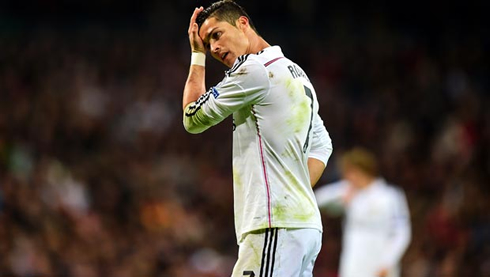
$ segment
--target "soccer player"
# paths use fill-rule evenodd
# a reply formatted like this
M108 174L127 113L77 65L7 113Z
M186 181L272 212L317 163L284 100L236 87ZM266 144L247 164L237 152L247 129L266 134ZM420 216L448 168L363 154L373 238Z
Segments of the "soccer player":
M339 211L339 208L344 208L345 214L345 220L343 228L343 235L342 250L340 262L340 277L392 277L400 275L399 263L410 241L411 234L408 208L405 196L401 189L387 184L378 174L377 163L373 154L362 148L355 148L342 155L340 162L343 179L334 183L318 187L315 192L319 207Z
M274 276L278 277L293 276L311 276L315 260L321 248L322 225L319 211L312 188L322 174L333 149L330 138L318 113L318 103L315 91L305 72L296 64L284 56L279 46L271 46L257 32L250 18L241 6L232 1L225 0L216 2L207 8L196 8L191 18L188 33L192 52L190 68L183 95L183 122L186 130L191 133L199 133L220 122L228 116L233 114L233 166L235 226L239 248L238 258L231 276ZM205 91L205 51L230 68L221 82Z

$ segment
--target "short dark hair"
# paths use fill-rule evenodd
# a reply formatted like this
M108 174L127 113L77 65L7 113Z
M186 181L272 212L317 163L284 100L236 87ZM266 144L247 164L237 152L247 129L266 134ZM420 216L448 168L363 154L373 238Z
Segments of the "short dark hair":
M245 11L242 7L232 0L223 0L221 1L215 2L201 12L199 14L196 19L196 23L198 24L198 28L200 29L205 20L212 17L216 18L219 21L225 21L229 23L234 26L236 26L236 21L242 16L246 16L249 20L249 24L253 30L257 33L257 31L249 15Z

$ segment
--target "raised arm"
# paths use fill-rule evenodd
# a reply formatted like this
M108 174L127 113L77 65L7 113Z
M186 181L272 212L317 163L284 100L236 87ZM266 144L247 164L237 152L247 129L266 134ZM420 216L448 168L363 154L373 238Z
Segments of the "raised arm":
M203 6L195 9L191 17L188 31L189 39L190 44L192 53L191 56L191 64L189 70L189 74L184 87L182 109L185 110L186 106L193 102L197 101L198 98L205 93L206 89L205 84L205 69L204 65L206 52L203 42L199 36L198 31L198 26L196 22L197 15L203 10Z

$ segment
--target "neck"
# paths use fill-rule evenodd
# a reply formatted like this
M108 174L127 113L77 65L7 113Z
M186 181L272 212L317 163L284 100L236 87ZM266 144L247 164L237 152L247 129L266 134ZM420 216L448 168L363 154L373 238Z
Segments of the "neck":
M249 35L250 46L247 52L248 54L252 54L257 53L268 47L272 46L260 36L254 32L253 33Z
M361 178L358 180L358 184L357 184L359 188L363 189L368 187L371 186L375 179L374 177L368 176L363 176L363 178Z

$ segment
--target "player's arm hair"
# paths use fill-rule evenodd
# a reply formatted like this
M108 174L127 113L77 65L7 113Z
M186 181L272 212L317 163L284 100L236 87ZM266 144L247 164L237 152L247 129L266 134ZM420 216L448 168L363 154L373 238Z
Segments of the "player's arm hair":
M326 166L323 162L315 158L308 158L308 166L310 177L310 182L312 187L314 187L322 175Z

